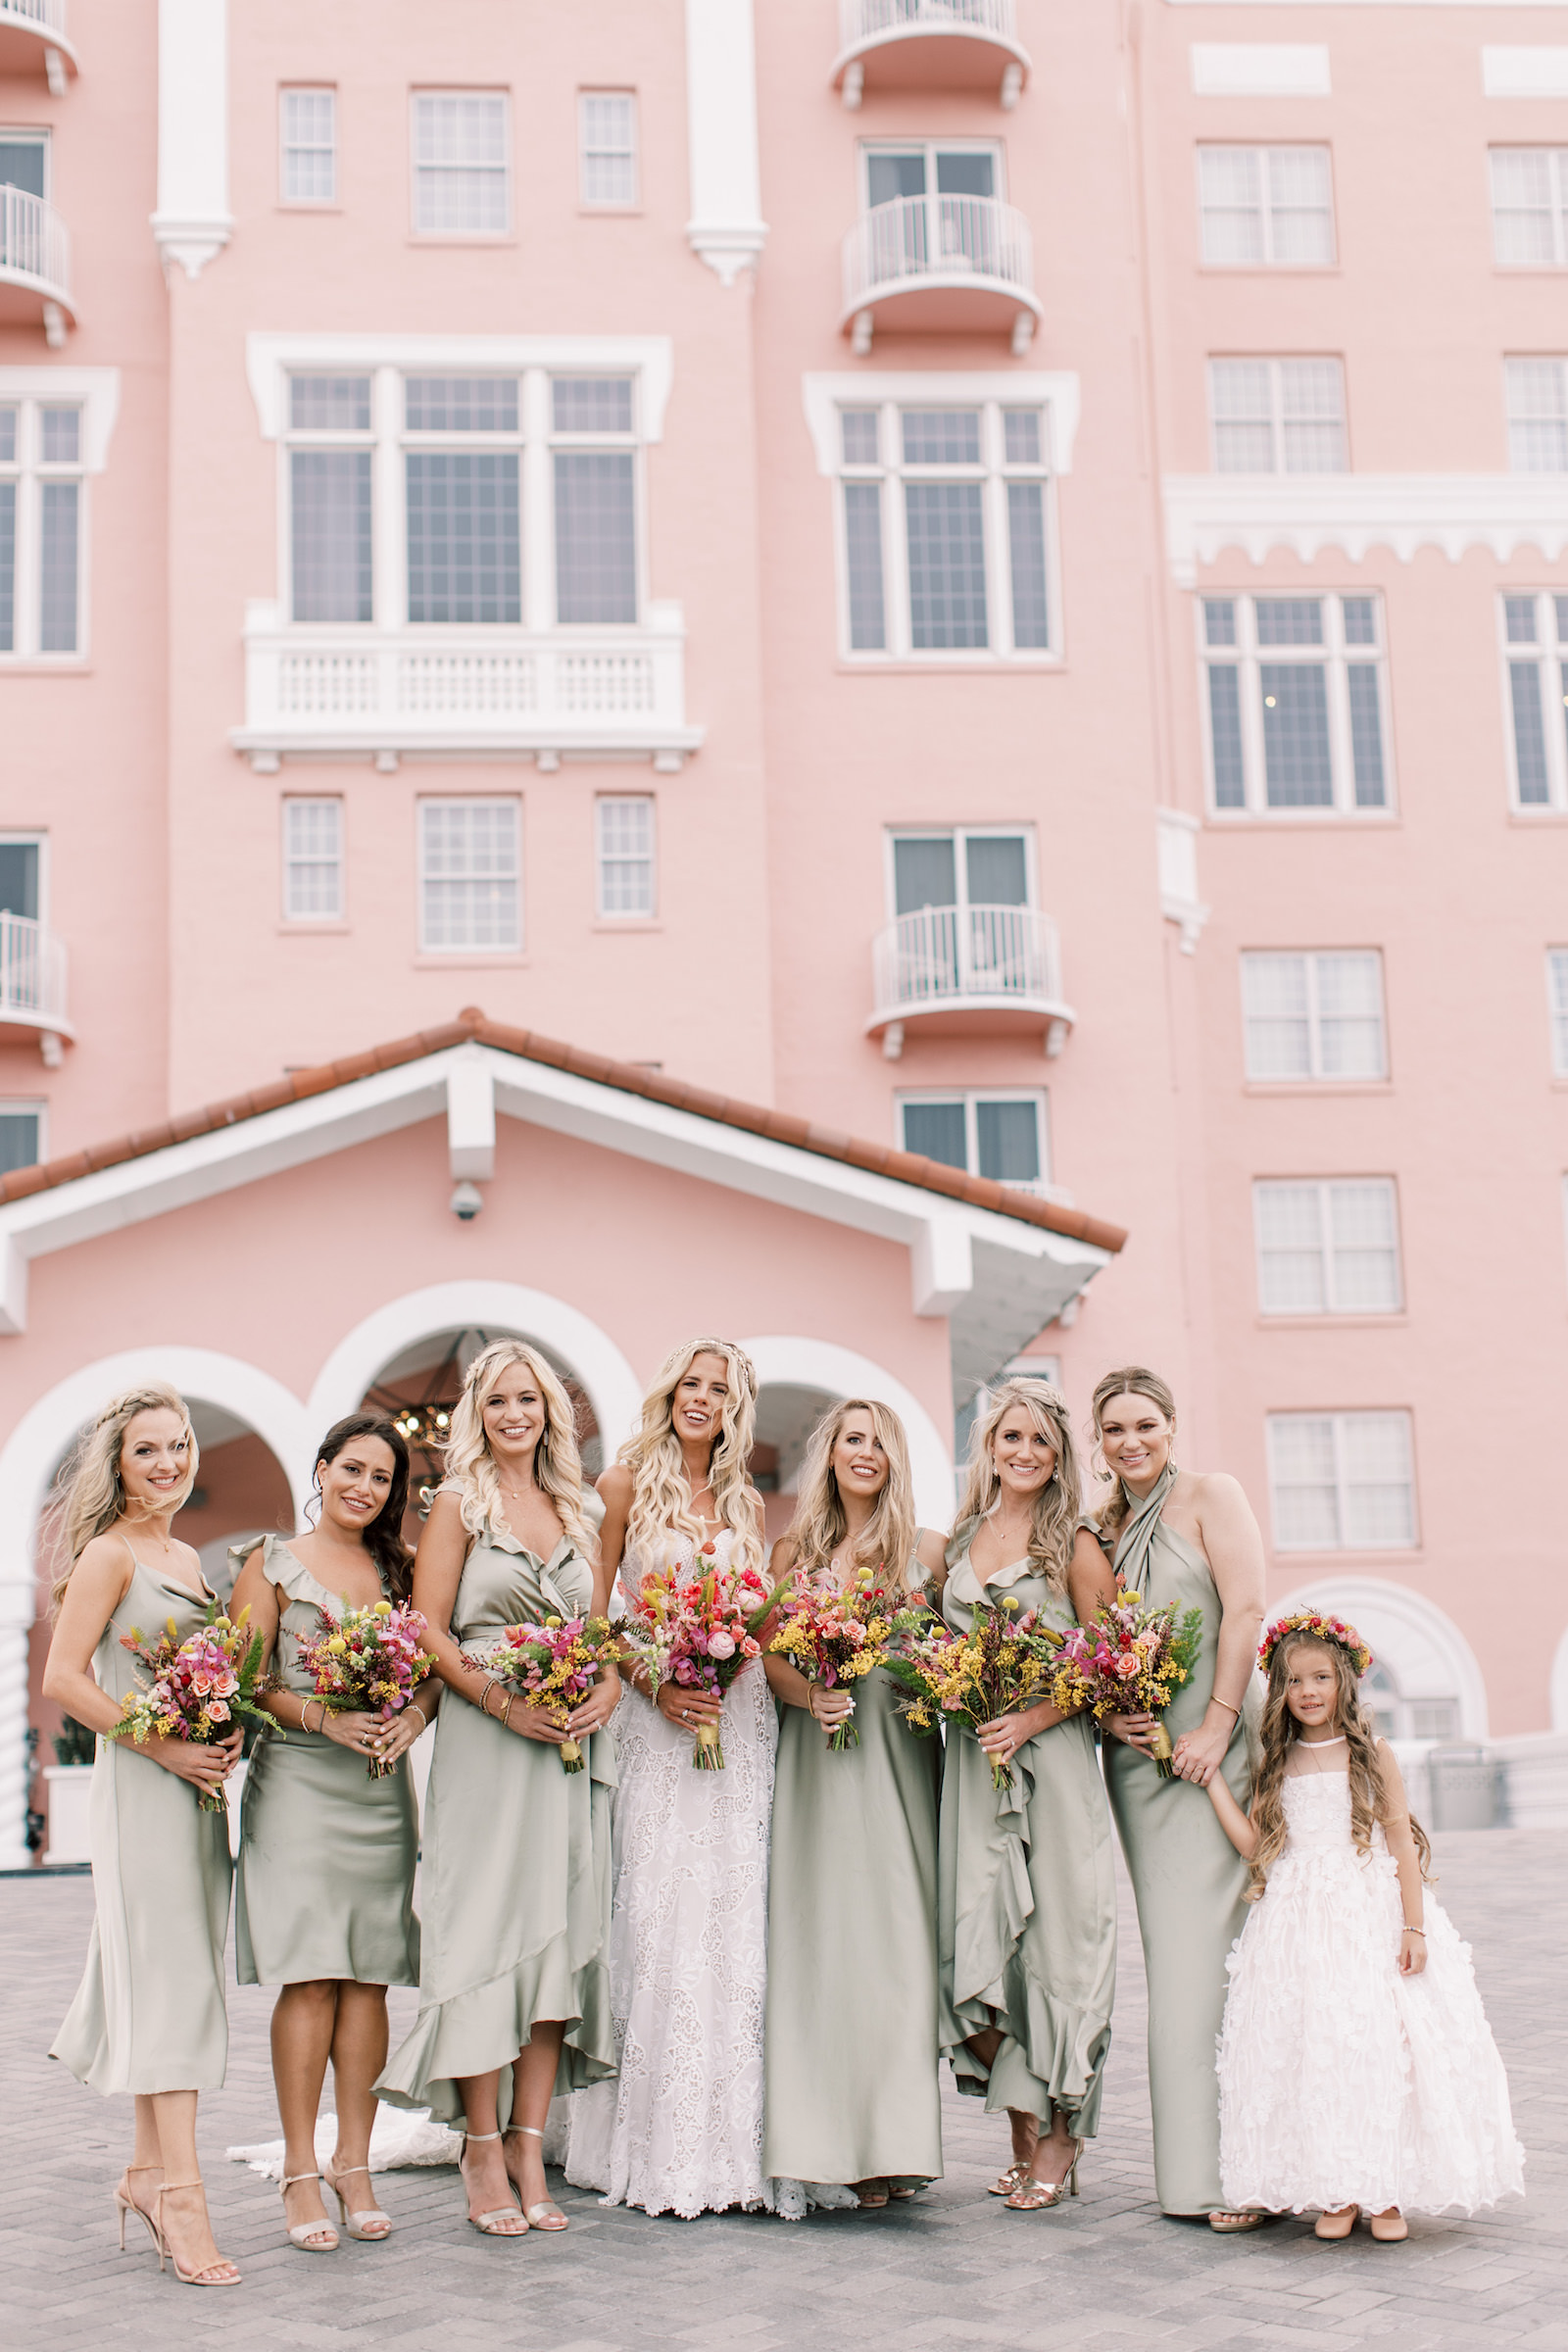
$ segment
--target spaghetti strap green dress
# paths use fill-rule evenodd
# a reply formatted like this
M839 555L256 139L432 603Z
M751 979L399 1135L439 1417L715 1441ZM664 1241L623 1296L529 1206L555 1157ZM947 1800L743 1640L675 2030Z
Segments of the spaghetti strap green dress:
M90 1799L90 1835L95 1914L82 1981L50 2052L86 2085L108 2095L217 2089L224 2081L228 2045L223 1964L231 1883L227 1812L201 1811L196 1789L124 1740L98 1740ZM95 1679L117 1703L145 1680L121 1641L135 1632L154 1640L172 1619L178 1642L203 1626L212 1592L199 1598L135 1557L132 1578L93 1655Z
M997 1792L989 1760L969 1730L950 1729L942 1798L940 1847L941 2038L960 2092L984 2096L988 2112L1017 2109L1047 2123L1054 2106L1074 2134L1087 2138L1097 2133L1115 1990L1116 1918L1111 1833L1090 1720L1077 1715L1034 1737L1012 1758L1013 1787ZM1071 1603L1025 1560L1002 1570L982 1589L969 1557L977 1522L966 1521L950 1542L942 1609L950 1628L967 1635L978 1609L1009 1596L1061 1629L1074 1623ZM966 2037L993 2026L1004 2035L989 2075L966 2045Z
M1104 1743L1105 1780L1137 1902L1149 1988L1148 2044L1157 2200L1163 2212L1188 2217L1225 2208L1220 2177L1216 2047L1227 1992L1226 1958L1247 1918L1248 1867L1229 1842L1203 1788L1159 1774L1152 1758L1108 1737ZM1169 1469L1123 1525L1114 1552L1118 1579L1152 1605L1202 1609L1201 1646L1191 1675L1164 1713L1172 1741L1200 1726L1212 1693L1221 1613L1219 1594L1205 1557L1159 1517L1175 1476ZM1231 1792L1245 1812L1252 1795L1247 1727L1237 1721L1221 1768Z
M555 2094L580 2089L616 2073L608 1968L612 1889L610 1805L615 1779L613 1743L608 1729L583 1741L584 1770L567 1774L554 1745L521 1737L449 1690L440 1707L425 1803L419 2010L413 2031L390 2059L375 2089L384 2101L455 2122L462 2114L459 2080L500 2069L499 2109L503 2128L510 2118L514 2061L537 2021L566 2021ZM451 1635L469 1655L491 1647L507 1625L588 1613L592 1599L592 1569L564 1536L546 1563L515 1541L487 1535L467 1554L453 1613Z
M903 2186L942 2176L936 1931L937 1833L941 1743L912 1737L898 1717L892 1681L875 1672L855 1686L858 1745L834 1753L821 1727L800 1706L783 1707L774 1780L768 1897L763 2177L843 2184L884 2177Z
M364 1757L314 1732L265 1728L251 1755L241 1809L241 1837L236 1883L236 1958L238 1983L276 1985L323 1980L402 1986L418 1983L418 1928L413 1905L418 1836L416 1796L406 1756L386 1778L370 1778ZM320 1584L281 1538L271 1536L263 1546L264 1573L286 1596L271 1669L286 1690L308 1697L315 1684L299 1663L300 1641L317 1633L321 1612L340 1620L347 1602Z

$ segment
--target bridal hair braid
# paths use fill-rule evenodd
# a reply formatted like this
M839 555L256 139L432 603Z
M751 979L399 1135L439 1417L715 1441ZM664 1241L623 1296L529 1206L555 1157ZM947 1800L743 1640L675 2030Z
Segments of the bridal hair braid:
M758 1381L753 1361L730 1341L705 1335L680 1346L666 1357L645 1396L638 1432L622 1446L616 1458L632 1472L633 1490L626 1541L647 1558L658 1557L663 1538L672 1530L690 1536L699 1547L708 1534L695 1512L679 1440L673 1427L673 1399L678 1386L699 1354L714 1354L725 1363L728 1391L721 1413L719 1435L710 1452L709 1479L718 1516L734 1537L738 1564L760 1570L762 1552L758 1499L747 1473L754 1442Z
M893 1587L906 1589L918 1532L906 1432L898 1415L885 1404L866 1398L850 1398L829 1409L810 1434L799 1479L796 1514L789 1532L795 1547L795 1567L809 1574L823 1570L847 1537L848 1522L832 1457L846 1424L857 1413L866 1416L887 1459L888 1475L868 1521L851 1551L853 1569L882 1570ZM921 1583L924 1571L915 1566L914 1582Z
M51 1611L57 1613L76 1561L87 1544L123 1517L132 1521L176 1512L188 1501L197 1475L199 1452L186 1402L171 1385L151 1380L113 1396L78 1441L56 1477L55 1494L61 1504L60 1543L66 1563L51 1585ZM125 1431L137 1414L154 1410L172 1411L183 1421L188 1452L186 1475L173 1496L156 1506L132 1507L122 1479L122 1455Z
M511 1540L498 1468L483 1422L483 1404L501 1373L515 1363L533 1380L545 1409L545 1426L533 1451L533 1480L554 1506L564 1534L581 1556L591 1562L597 1557L597 1540L584 1514L581 1465L573 1408L562 1381L540 1353L519 1340L502 1340L485 1348L470 1364L453 1415L444 1453L444 1475L440 1490L459 1495L463 1525L471 1536Z
M386 1498L375 1517L361 1530L361 1539L394 1603L406 1603L411 1596L413 1556L401 1533L410 1486L410 1453L404 1434L388 1417L369 1409L345 1416L330 1428L318 1447L314 1488L316 1502L321 1502L319 1472L356 1441L374 1438L386 1446L394 1461Z
M1096 1516L1101 1535L1112 1549L1131 1509L1131 1501L1121 1479L1110 1472L1100 1449L1103 1409L1117 1396L1128 1394L1144 1397L1155 1406L1175 1430L1177 1405L1167 1382L1144 1366L1124 1366L1106 1373L1096 1386L1090 1402L1097 1453L1096 1466L1112 1479L1112 1493L1100 1503Z
M1305 1634L1278 1642L1271 1660L1259 1740L1261 1753L1250 1816L1257 1839L1250 1867L1249 1902L1257 1900L1265 1889L1268 1872L1285 1847L1288 1833L1282 1792L1290 1754L1301 1732L1286 1701L1292 1659L1309 1651L1328 1657L1334 1667L1337 1685L1335 1733L1347 1739L1352 1843L1363 1859L1370 1855L1373 1825L1389 1820L1373 1724L1361 1701L1357 1669L1348 1651L1338 1643L1322 1642ZM1431 1844L1421 1825L1410 1815L1409 1825L1424 1880L1430 1876Z
M1066 1591L1066 1575L1081 1512L1081 1475L1064 1396L1052 1385L1034 1378L1011 1378L990 1392L987 1411L976 1420L970 1439L964 1493L958 1508L957 1523L981 1521L997 1506L1002 1486L993 1456L993 1441L1004 1420L1017 1411L1027 1413L1038 1433L1055 1448L1057 1459L1052 1476L1034 1497L1028 1554L1031 1563L1058 1592Z

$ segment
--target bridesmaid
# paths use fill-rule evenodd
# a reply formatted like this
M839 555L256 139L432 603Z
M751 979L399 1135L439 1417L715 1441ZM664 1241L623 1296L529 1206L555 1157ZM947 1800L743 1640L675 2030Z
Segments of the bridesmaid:
M412 1912L418 1820L412 1779L401 1760L434 1715L439 1684L428 1678L391 1724L364 1712L329 1713L299 1662L299 1642L318 1633L321 1616L410 1598L411 1559L401 1533L409 1487L409 1454L401 1431L372 1411L339 1420L322 1441L315 1473L319 1521L300 1537L246 1546L231 1605L251 1608L251 1624L263 1635L274 1677L265 1702L282 1737L266 1730L252 1753L244 1795L236 1897L238 1982L280 1986L270 2025L273 2071L285 2139L282 2191L288 2236L306 2251L333 2251L338 2241L319 2193L315 2145L317 2117L328 2057L334 2077L338 2146L324 2177L348 2234L376 2242L393 2227L368 2195L355 2207L350 2183L368 2189L369 2142L376 2103L372 2086L388 2053L386 1986L417 1984L417 1926ZM369 1777L371 1757L398 1767L386 1778Z
M1163 2212L1232 2230L1254 2228L1261 2217L1227 2211L1220 2186L1216 2049L1227 1990L1226 1957L1246 1919L1247 1867L1231 1846L1203 1790L1217 1770L1244 1812L1251 1799L1249 1749L1243 1719L1263 1614L1263 1550L1258 1527L1239 1483L1227 1474L1178 1470L1174 1459L1175 1402L1167 1384L1148 1370L1133 1366L1108 1373L1091 1399L1096 1438L1114 1487L1097 1516L1102 1556L1089 1607L1107 1601L1117 1582L1156 1604L1202 1609L1201 1650L1193 1672L1164 1714L1174 1743L1174 1778L1161 1778L1149 1751L1153 1720L1146 1715L1109 1718L1104 1775L1137 1901L1149 1986L1149 2060L1157 2196Z
M913 1738L898 1719L892 1682L875 1672L849 1691L811 1684L785 1658L767 1655L764 1672L783 1711L775 1772L768 1918L763 2174L812 2183L853 2183L864 2207L880 2207L941 2176L936 1918L939 1742ZM922 1581L906 1442L901 1421L885 1404L858 1397L833 1408L813 1432L802 1470L795 1525L772 1549L771 1576L841 1590L863 1568L911 1600ZM897 1986L897 1998L824 2001L824 1988ZM860 1744L832 1753L826 1736L852 1713Z
M1037 2212L1058 2205L1098 2124L1115 1985L1115 1901L1110 1829L1089 1718L1065 1716L1049 1699L948 1740L940 1832L942 2035L960 2091L985 2096L987 2110L1010 2116L1013 2163L991 2189L1014 2212ZM1093 1538L1080 1527L1080 1472L1063 1396L1043 1381L1015 1378L996 1390L973 1431L964 1494L952 1540L922 1543L949 1627L967 1635L979 1610L1008 1598L1063 1629L1085 1613L1103 1563ZM995 1791L990 1759L1012 1763L1013 1788Z
M462 2166L470 2224L491 2236L565 2230L566 2218L548 2196L541 2146L551 2097L614 2073L607 1967L611 1897L609 1794L614 1780L612 1741L602 1734L620 1695L618 1673L609 1664L565 1729L467 1664L465 1653L491 1647L508 1624L605 1613L609 1593L586 1518L571 1402L548 1362L520 1341L496 1342L472 1362L453 1415L443 1481L417 1550L413 1589L445 1686L427 1792L423 1852L424 1918L418 2020L376 2086L389 2103L466 2121ZM584 1770L567 1775L556 1751L569 1736L585 1744Z
M82 1981L51 2052L89 2087L135 2097L135 2152L114 2192L123 2245L125 2217L134 2212L181 2282L220 2287L239 2283L239 2272L215 2245L196 2155L197 2094L222 2085L228 2051L223 1968L231 1875L226 1812L201 1811L198 1796L222 1786L241 1750L238 1726L227 1740L200 1746L173 1739L99 1742L90 1806L95 1916ZM213 1599L194 1549L172 1539L172 1523L196 1480L198 1451L184 1400L164 1384L148 1383L112 1398L80 1445L65 1485L62 1541L69 1564L53 1590L57 1621L43 1679L44 1694L101 1736L112 1729L138 1678L124 1639L171 1624L180 1642L201 1628Z

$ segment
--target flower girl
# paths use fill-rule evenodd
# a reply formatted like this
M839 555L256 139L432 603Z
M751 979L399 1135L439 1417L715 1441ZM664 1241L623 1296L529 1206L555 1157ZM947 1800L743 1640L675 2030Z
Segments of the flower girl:
M1219 2046L1221 2167L1227 2208L1318 2213L1317 2236L1345 2239L1364 2210L1375 2240L1404 2239L1406 2212L1471 2214L1522 2189L1523 2154L1513 2132L1505 2076L1476 1989L1469 1952L1441 1907L1425 1898L1429 1841L1409 1814L1397 1764L1387 1742L1375 1737L1357 1687L1372 1658L1353 1627L1307 1611L1271 1625L1258 1654L1269 1681L1251 1815L1244 1815L1217 1773L1207 1790L1223 1828L1251 1869L1253 1910L1228 1960L1231 1981Z

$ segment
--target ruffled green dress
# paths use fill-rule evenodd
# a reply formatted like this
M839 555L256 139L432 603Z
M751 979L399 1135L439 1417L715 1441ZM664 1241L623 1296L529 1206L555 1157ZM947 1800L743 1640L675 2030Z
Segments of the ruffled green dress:
M1097 2132L1115 1987L1116 1931L1112 1840L1090 1720L1077 1715L1033 1738L1013 1757L1011 1789L996 1791L987 1755L967 1729L948 1733L940 1829L941 2037L960 2091L985 2097L988 2111L1020 2110L1045 2122L1056 2107L1074 2133L1087 2138ZM1074 1621L1070 1603L1025 1561L1004 1569L982 1590L969 1559L975 1522L965 1522L950 1544L942 1614L953 1629L967 1635L978 1609L1008 1596L1063 1629ZM989 2027L1004 2036L989 2075L966 2046L966 2037Z

